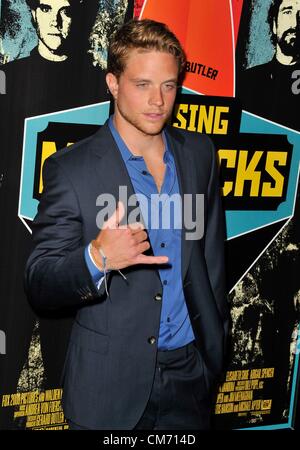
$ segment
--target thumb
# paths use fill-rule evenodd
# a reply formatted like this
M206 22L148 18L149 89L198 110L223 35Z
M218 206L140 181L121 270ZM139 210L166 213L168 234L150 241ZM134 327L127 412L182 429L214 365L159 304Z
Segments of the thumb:
M118 228L119 224L123 218L125 213L125 208L122 202L120 201L119 200L117 207L114 212L111 216L105 223L103 227L104 229L107 228L115 229Z

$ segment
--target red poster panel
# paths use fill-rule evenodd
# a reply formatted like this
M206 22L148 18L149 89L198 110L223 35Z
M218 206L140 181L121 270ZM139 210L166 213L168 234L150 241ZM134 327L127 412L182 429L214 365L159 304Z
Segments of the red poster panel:
M233 17L234 35L235 43L236 45L238 34L240 21L243 4L243 0L231 0Z
M196 0L163 0L146 0L139 18L151 18L166 23L179 38L187 54L187 68L184 86L194 91L207 95L234 96L234 69L235 35L233 23L233 12L230 0L207 0L203 2ZM237 18L240 7L239 2L235 1L235 18Z

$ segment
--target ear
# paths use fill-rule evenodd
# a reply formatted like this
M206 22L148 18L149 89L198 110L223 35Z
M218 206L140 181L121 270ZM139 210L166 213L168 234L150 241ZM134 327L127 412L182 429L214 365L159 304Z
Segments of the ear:
M35 24L36 21L36 10L35 9L31 9L32 19Z
M106 82L111 93L115 100L117 99L118 91L118 80L116 76L112 73L108 72L106 76Z

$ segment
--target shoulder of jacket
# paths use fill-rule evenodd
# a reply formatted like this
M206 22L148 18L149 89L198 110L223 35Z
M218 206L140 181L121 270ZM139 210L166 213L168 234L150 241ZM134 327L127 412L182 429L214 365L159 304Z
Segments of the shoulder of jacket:
M182 144L187 143L194 143L197 145L206 144L210 144L211 140L209 136L205 134L187 130L174 127L168 125L167 130L168 134L173 138L174 138L181 142Z
M69 146L55 152L55 153L49 157L58 162L56 163L63 164L71 164L76 161L76 162L81 161L83 162L90 155L90 151L93 146L91 145L94 139L94 134Z

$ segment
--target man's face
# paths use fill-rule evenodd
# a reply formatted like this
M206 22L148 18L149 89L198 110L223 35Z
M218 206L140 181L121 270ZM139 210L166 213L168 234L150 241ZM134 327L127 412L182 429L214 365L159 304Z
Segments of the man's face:
M278 13L277 21L274 21L273 28L273 32L277 37L277 41L280 48L283 54L289 56L295 56L299 55L300 51L300 0L283 0L280 6Z
M32 11L33 18L36 25L37 33L40 40L52 53L57 54L63 53L64 45L70 32L72 19L70 14L71 10L70 1L66 0L39 0L39 4L35 11Z
M107 82L111 92L115 99L115 113L116 119L128 131L138 131L145 135L155 135L159 134L170 116L172 112L177 90L178 66L177 62L174 56L168 53L156 51L144 51L140 49L133 49L129 54L126 61L126 66L123 72L118 79L110 72L107 76Z

